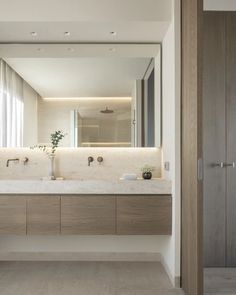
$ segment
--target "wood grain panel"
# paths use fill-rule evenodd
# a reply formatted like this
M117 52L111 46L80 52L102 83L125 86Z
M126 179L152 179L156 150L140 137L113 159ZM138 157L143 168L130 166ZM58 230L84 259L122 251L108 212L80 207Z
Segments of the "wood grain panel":
M226 213L226 168L215 167L214 163L226 162L226 93L225 81L226 79L226 29L225 12L204 12L204 29L203 82L203 134L204 184L203 188L204 202L204 265L210 267L221 267L225 266L226 236Z
M203 207L202 180L198 176L198 160L202 158L202 42L203 0L183 0L182 3L182 285L183 289L187 295L203 295L203 260L202 256L203 250Z
M230 163L236 162L236 33L236 12L227 12L227 93L226 97L227 101L227 163L232 164ZM227 170L227 266L236 266L236 199L236 168L228 167Z
M66 196L61 198L61 234L92 234L96 235L109 234L116 234L116 205L115 196L98 196L100 195L92 196L87 195L85 196Z
M8 234L25 235L26 233L26 198L22 196L7 196L1 195L0 198L0 234Z
M172 200L171 196L117 196L117 234L124 235L159 235L170 235L172 231Z
M45 196L42 195L38 196L27 197L27 235L53 235L60 234L60 196Z

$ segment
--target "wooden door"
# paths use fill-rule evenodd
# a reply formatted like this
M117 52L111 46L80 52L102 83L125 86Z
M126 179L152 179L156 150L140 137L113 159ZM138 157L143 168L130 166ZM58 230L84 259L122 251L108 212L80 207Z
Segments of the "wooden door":
M227 92L226 96L227 104L227 164L230 166L227 166L227 266L236 266L236 167L232 165L234 162L236 166L236 12L227 12L226 22L227 26Z
M116 234L116 203L115 196L100 196L98 195L94 196L87 195L83 196L65 196L61 198L61 234L78 234L95 235L112 234Z
M45 196L42 195L38 196L27 197L27 235L53 235L60 234L60 196L49 196L51 195Z
M131 196L117 196L117 234L124 235L170 235L172 231L172 196L135 196L129 195Z
M226 163L226 89L225 85L226 77L226 25L224 12L204 12L204 43L203 66L203 149L204 171L204 183L203 187L204 205L204 265L210 267L223 267L226 263L226 173L227 169L219 163Z
M182 287L187 295L203 295L203 270L202 255L203 249L202 245L203 241L203 209L201 164L202 152L202 35L203 5L202 0L183 0L182 3Z
M9 235L7 234L20 235L25 235L26 233L26 199L24 196L2 195L0 197L0 234L4 234Z

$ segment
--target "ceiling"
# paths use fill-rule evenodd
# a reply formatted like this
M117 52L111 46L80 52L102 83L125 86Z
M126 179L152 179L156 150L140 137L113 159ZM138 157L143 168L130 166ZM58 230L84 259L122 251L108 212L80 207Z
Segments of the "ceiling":
M41 43L45 42L56 43L107 42L111 43L128 42L135 42L140 43L149 42L161 42L166 32L172 17L172 7L174 0L87 0L20 0L0 0L0 43ZM236 0L204 0L204 10L236 10ZM36 32L37 36L32 36L30 32ZM71 32L66 37L63 32ZM109 34L116 31L115 35Z
M111 43L101 44L102 43L96 44L86 43L80 44L47 44L41 43L39 44L0 44L0 57L5 58L57 58L85 57L96 58L102 57L111 58L148 58L159 57L161 48L160 44L115 44Z
M172 18L172 0L59 0L0 0L0 43L9 43L0 45L0 54L42 97L115 96L131 96L134 80L142 78L152 56L156 56L156 48L134 48L139 43L157 43L162 41ZM110 46L115 43L133 43L131 48L125 48L126 44L117 44ZM108 44L92 44L89 49L84 43L110 43ZM58 47L52 46L58 43Z
M0 16L1 21L26 21L28 22L41 21L105 21L146 21L171 20L171 0L110 0L49 0L1 0L0 3L1 7Z
M43 97L118 97L132 96L131 95L135 80L143 78L145 72L150 62L150 58L5 58L6 62L21 76Z
M32 23L24 22L2 22L0 25L0 42L13 43L15 42L20 43L67 43L90 42L110 42L114 43L125 42L132 42L136 43L145 42L149 43L152 42L160 42L163 38L170 23L165 21L159 22L147 22L143 21L137 22L100 22L36 22ZM38 36L31 36L31 32L36 32ZM64 35L65 32L70 32L69 36ZM112 36L111 32L115 32L116 34Z
M60 42L66 43L79 42L138 42L161 42L171 20L172 0L98 0L39 0L0 0L0 18L1 22L0 29L0 42L28 42L32 43L53 42L55 43ZM37 36L32 36L30 32L36 32ZM63 32L71 32L66 37ZM116 31L115 35L109 34Z

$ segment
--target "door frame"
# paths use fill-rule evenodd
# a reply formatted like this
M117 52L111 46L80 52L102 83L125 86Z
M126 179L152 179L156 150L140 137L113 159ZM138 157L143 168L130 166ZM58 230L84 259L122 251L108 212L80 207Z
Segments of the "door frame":
M182 137L181 141L182 145L181 157L182 161L182 173L181 177L182 187L182 210L181 227L182 231L181 238L181 280L181 284L186 295L203 295L203 218L202 161L202 64L202 60L203 0L182 0L181 6L182 14L182 35L181 39L182 49L182 104L181 108L182 118Z

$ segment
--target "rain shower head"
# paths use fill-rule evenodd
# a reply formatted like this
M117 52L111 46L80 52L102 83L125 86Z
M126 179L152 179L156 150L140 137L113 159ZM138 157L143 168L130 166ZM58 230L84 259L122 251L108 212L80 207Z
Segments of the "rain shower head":
M100 112L104 114L109 114L114 113L114 110L110 109L107 107L106 106L105 110L101 110Z

